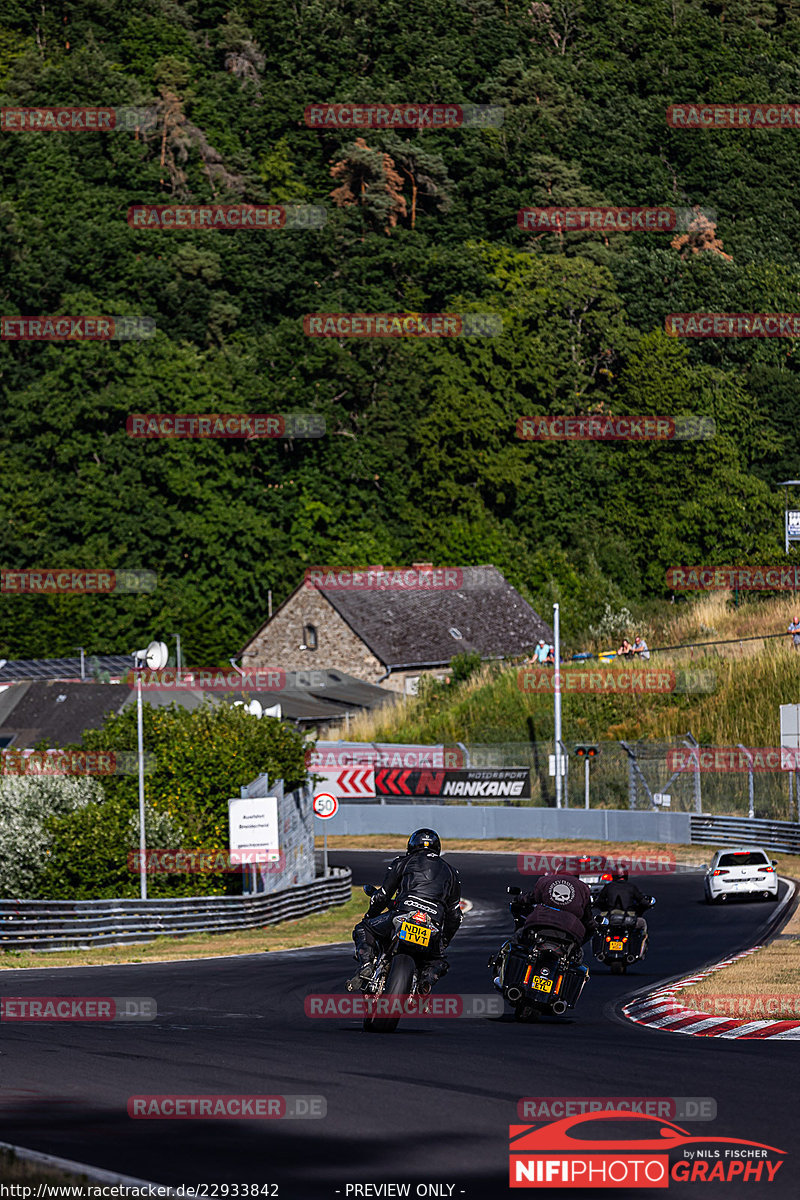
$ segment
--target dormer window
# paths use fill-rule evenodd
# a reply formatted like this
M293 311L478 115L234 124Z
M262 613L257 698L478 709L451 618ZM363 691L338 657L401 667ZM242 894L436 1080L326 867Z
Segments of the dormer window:
M461 633L456 627L451 627L449 630L450 635L457 640L461 640L463 635Z
M305 624L303 632L303 641L306 649L310 651L315 651L318 645L317 630L316 626L309 624Z

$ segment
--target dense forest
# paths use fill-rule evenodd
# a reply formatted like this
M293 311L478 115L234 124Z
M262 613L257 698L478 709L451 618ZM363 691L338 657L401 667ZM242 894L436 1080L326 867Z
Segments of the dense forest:
M115 314L154 319L154 337L110 342L0 341L2 565L8 568L140 568L157 572L159 586L149 594L88 597L0 596L0 657L130 651L143 637L181 633L190 663L224 662L266 617L268 590L280 602L316 564L495 563L535 606L562 599L567 636L576 637L606 610L668 599L665 570L678 563L782 562L780 480L798 475L800 367L792 338L676 338L664 332L670 312L800 312L800 129L682 129L667 123L667 106L695 102L800 102L800 3L796 0L557 0L253 1L110 0L0 0L0 106L139 106L154 118L140 129L103 132L0 131L0 282L2 315ZM530 442L515 435L524 414L701 415L715 422L716 437L675 443ZM125 432L131 413L297 413L324 419L325 437L248 440L146 440ZM312 338L303 331L305 314L337 312L490 313L503 318L498 336L439 338ZM132 228L129 206L212 203L322 206L322 228L222 230ZM349 129L306 125L308 105L346 102L478 104L502 109L503 121L452 128ZM712 216L687 233L520 230L521 206L695 207Z

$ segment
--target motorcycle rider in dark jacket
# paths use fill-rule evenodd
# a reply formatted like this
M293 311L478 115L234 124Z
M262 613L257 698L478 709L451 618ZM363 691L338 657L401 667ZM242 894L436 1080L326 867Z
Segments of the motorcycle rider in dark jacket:
M595 908L604 912L615 910L634 913L637 918L636 927L646 932L648 927L642 913L650 907L652 897L641 892L637 885L628 880L628 871L623 868L615 870L611 881L607 882L594 899Z
M528 914L522 932L522 937L540 928L549 928L568 933L579 947L589 941L596 929L592 908L592 899L590 889L579 877L564 873L543 875L537 881L532 892L522 893L517 904L521 912Z
M422 908L441 926L440 955L426 961L420 980L420 992L427 992L448 970L449 964L442 954L460 926L462 916L460 906L461 892L458 872L440 857L441 845L438 833L429 829L418 829L409 837L406 854L399 856L389 865L380 888L371 897L368 911L352 932L356 957L361 965L347 986L355 988L372 976L376 959L384 940L391 932L393 916L402 908Z

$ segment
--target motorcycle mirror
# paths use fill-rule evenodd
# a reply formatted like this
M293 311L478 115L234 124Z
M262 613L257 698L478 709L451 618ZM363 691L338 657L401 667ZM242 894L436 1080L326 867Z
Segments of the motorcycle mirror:
M372 896L379 890L377 886L372 884L365 884L362 889L364 893L368 896Z
M522 889L520 887L510 886L506 888L509 895L519 895L522 893Z

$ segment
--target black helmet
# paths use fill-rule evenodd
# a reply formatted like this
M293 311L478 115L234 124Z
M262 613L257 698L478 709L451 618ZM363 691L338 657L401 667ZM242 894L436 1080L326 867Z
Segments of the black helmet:
M612 875L613 880L618 881L628 881L628 870L620 867L621 868L615 868Z
M415 831L410 835L407 845L407 853L411 854L422 851L426 851L438 855L441 851L441 844L439 836L434 830L427 828L423 828Z

